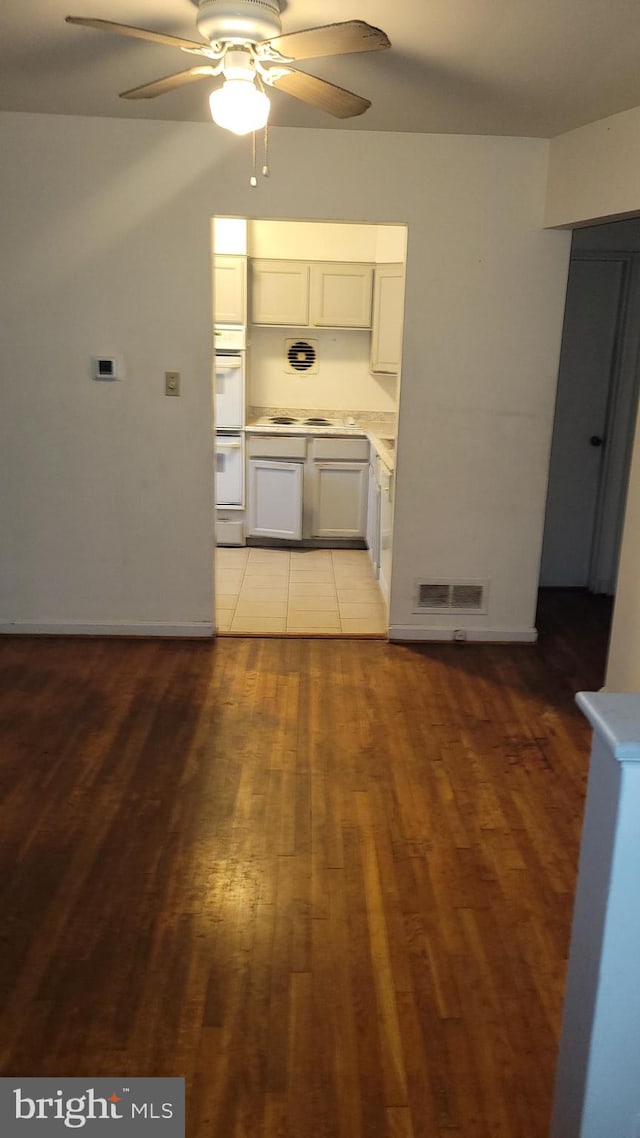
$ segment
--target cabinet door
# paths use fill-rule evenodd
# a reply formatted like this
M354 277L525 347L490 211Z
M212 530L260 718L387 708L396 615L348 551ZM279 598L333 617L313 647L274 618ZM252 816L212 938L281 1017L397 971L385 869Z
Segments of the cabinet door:
M251 298L251 322L258 324L294 326L307 326L309 318L309 265L303 262L269 261L256 259L250 262Z
M303 464L273 460L251 459L249 463L248 510L248 535L275 538L286 540L302 540L302 506Z
M315 481L313 498L312 535L316 537L350 539L365 538L366 528L368 463L316 462L314 466L313 477Z
M242 428L244 424L244 371L242 355L228 355L216 354L214 360L215 383L214 390L214 418L216 429L233 429Z
M374 284L371 348L371 371L375 373L399 374L401 365L404 306L404 271L402 265L376 266Z
M246 325L246 257L221 255L214 258L214 323Z
M379 580L382 593L388 608L390 601L390 591L392 556L393 528L393 480L392 476L383 472L381 477L380 496L380 563Z
M310 323L317 326L367 328L371 327L371 307L373 272L371 266L342 264L312 264L310 268Z
M380 536L380 491L376 480L374 466L369 466L367 523L366 540L373 569L377 578L379 570Z
M216 461L215 478L216 506L225 506L242 507L244 496L244 465L243 442L241 435L225 435L217 433L215 444L215 457Z

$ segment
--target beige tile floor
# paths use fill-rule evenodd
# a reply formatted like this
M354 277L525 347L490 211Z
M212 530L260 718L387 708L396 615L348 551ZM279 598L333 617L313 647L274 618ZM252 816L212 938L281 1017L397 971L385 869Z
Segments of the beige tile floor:
M387 630L386 609L366 551L317 549L301 550L285 550L220 547L215 552L216 624L219 632L229 634L347 635L384 636Z

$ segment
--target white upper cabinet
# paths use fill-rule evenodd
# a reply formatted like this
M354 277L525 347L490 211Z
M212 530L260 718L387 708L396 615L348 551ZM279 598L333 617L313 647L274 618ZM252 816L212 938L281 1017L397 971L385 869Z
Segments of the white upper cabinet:
M254 259L250 261L251 302L251 322L255 324L301 327L370 328L373 280L373 270L371 265L319 263Z
M401 264L395 265L379 265L375 268L371 346L371 372L376 373L399 374L401 366L404 308L404 268Z
M371 306L373 271L371 266L350 264L312 264L310 268L310 323L315 326L361 328L369 328L371 324Z
M295 326L307 326L309 321L309 264L302 262L256 260L250 261L251 305L251 322L257 324Z
M246 293L247 264L245 256L219 255L214 258L214 324L234 324L245 325L247 312Z

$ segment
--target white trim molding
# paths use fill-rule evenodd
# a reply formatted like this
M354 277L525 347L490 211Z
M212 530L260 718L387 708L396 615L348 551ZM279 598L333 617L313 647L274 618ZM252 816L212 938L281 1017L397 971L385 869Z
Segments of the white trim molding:
M408 625L389 625L389 639L393 641L434 642L448 642L457 641L485 643L536 643L538 636L536 628L476 629L452 629L437 627L419 627Z
M215 630L212 622L183 622L179 623L147 622L138 623L134 622L73 622L19 621L0 621L0 635L100 636L141 637L208 638L215 636Z

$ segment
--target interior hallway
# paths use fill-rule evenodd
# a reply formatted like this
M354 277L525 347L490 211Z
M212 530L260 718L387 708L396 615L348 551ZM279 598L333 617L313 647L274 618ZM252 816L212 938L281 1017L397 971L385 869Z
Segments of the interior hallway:
M588 726L573 704L574 688L597 689L603 678L608 606L601 598L543 597L539 646L399 646L380 641L305 639L222 639L216 643L85 639L3 638L0 645L0 1071L4 1075L175 1075L187 1077L189 1138L546 1138L590 743Z

